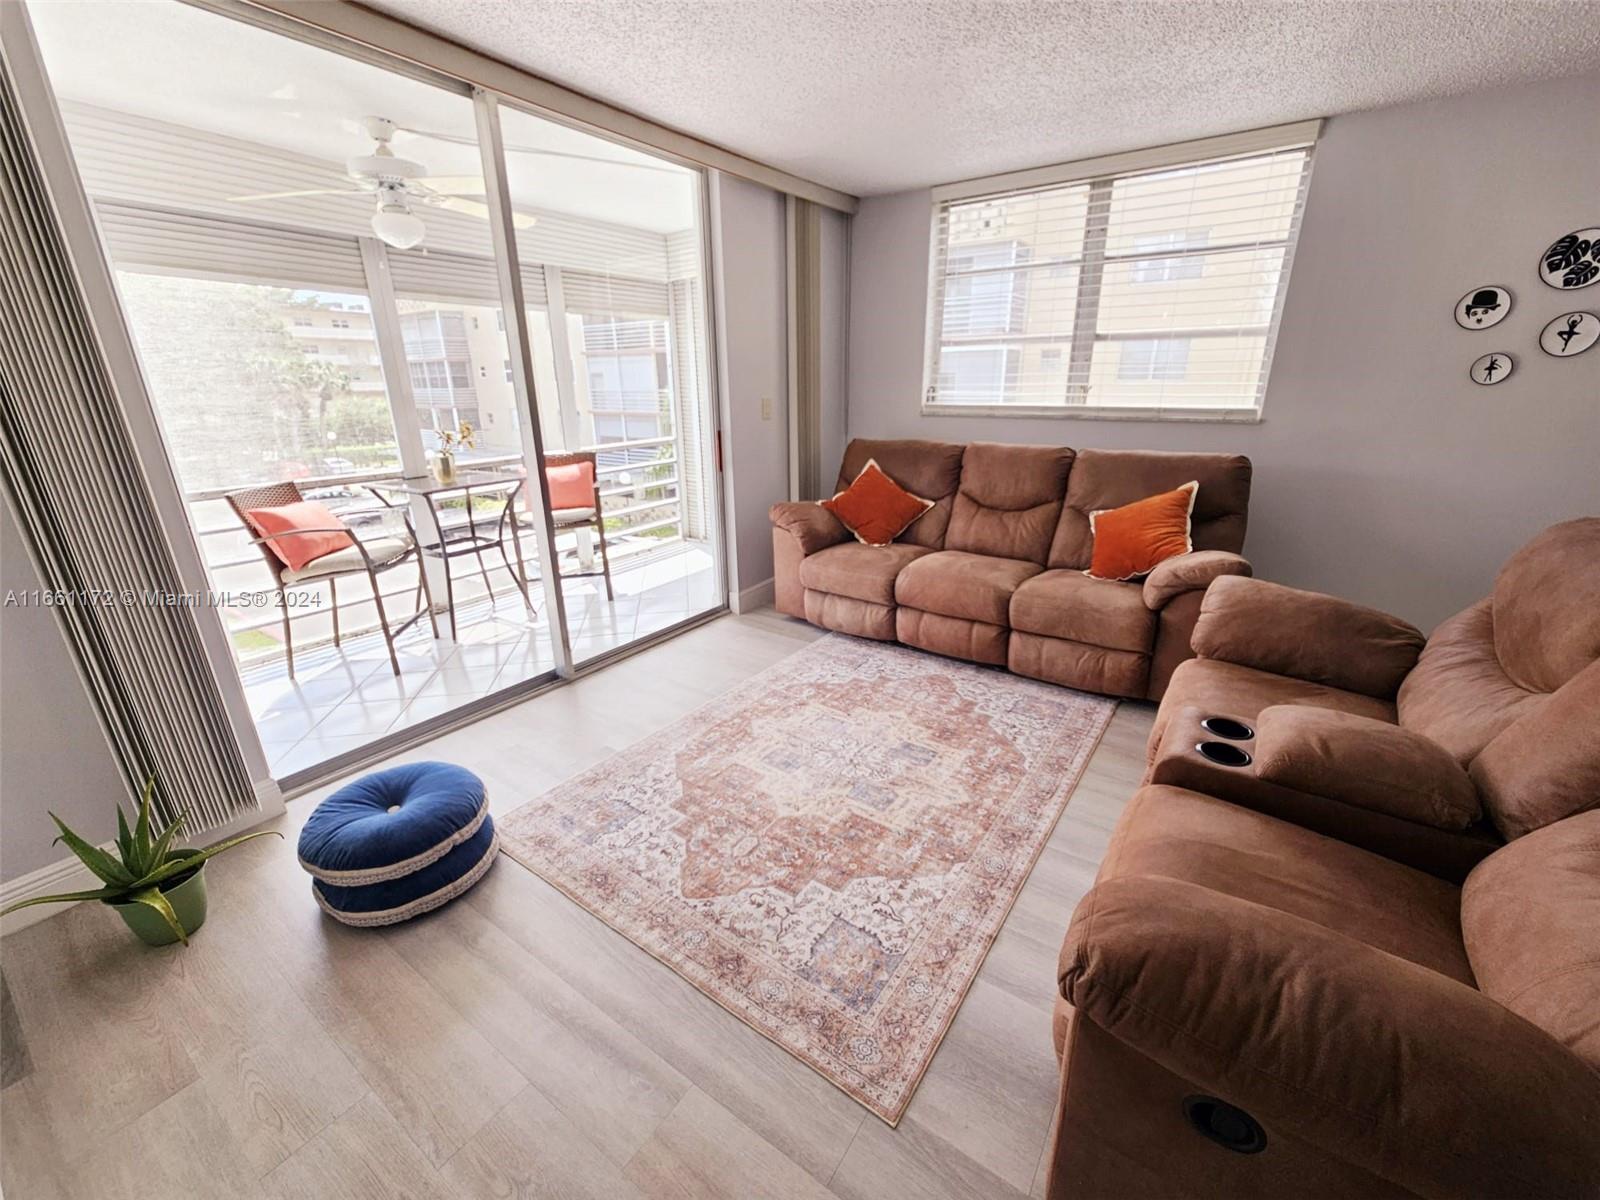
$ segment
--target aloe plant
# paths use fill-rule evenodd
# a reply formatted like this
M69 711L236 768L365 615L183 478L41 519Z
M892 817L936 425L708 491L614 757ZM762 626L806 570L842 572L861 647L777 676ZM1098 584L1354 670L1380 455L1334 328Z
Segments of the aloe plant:
M54 812L49 814L61 832L55 841L64 843L105 886L97 889L32 898L0 909L0 916L29 906L48 903L100 900L115 904L137 903L153 909L171 927L180 941L187 945L187 934L160 888L164 882L193 870L212 857L255 837L283 836L275 831L262 831L236 836L200 851L172 850L172 844L188 815L182 812L159 832L152 825L152 803L155 781L153 775L145 785L135 824L131 832L121 804L117 804L118 831L115 854L94 845L70 829Z

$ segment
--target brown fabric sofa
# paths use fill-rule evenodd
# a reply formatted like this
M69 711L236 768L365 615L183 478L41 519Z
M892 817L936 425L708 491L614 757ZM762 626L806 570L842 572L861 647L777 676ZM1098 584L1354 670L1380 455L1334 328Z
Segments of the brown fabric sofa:
M1429 639L1402 620L1340 600L1254 579L1220 578L1206 591L1191 643L1198 656L1175 670L1151 733L1149 782L1190 788L1282 817L1457 882L1498 845L1600 804L1600 516L1555 524L1507 561L1490 596L1441 624ZM1236 743L1254 758L1245 767L1219 766L1202 757L1200 720L1209 715L1233 716L1253 728L1255 736Z
M1157 699L1177 666L1191 655L1190 638L1206 586L1217 577L1250 574L1243 550L1251 475L1249 459L1234 455L1085 450L978 443L856 439L847 448L836 485L843 490L871 458L899 484L935 504L889 547L861 546L832 514L811 502L773 506L776 608L826 628L1003 667L1030 677L1116 696ZM1193 480L1199 481L1192 522L1193 553L1164 561L1142 582L1107 582L1086 577L1093 544L1088 513L1129 503Z
M1148 785L1133 797L1117 828L1093 889L1078 905L1061 953L1055 1035L1063 1076L1047 1181L1051 1199L1144 1198L1600 1197L1600 810L1553 822L1496 851L1472 870L1463 887L1262 813L1178 788Z

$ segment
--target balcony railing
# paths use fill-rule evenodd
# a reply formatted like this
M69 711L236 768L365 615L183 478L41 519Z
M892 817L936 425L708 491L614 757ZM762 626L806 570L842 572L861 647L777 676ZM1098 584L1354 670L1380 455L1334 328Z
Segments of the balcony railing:
M597 454L597 469L610 560L614 573L633 559L683 539L684 501L675 436L661 436L580 447ZM266 571L258 548L250 544L251 534L233 516L224 499L228 493L261 481L242 482L230 486L196 490L185 495L194 529L215 591L223 594L276 593L276 585ZM392 469L309 477L295 480L303 492L326 502L333 511L352 513L351 526L358 536L371 533L388 517L368 488L399 475ZM275 633L283 621L278 607L242 600L224 609L224 618L241 664L260 662L283 654ZM376 610L368 583L359 576L340 580L340 625L347 635L377 627ZM290 608L297 650L324 642L332 636L330 607ZM418 581L415 567L409 565L381 575L382 595L391 615L408 614ZM456 579L457 604L469 603L485 594L478 572L462 569ZM497 555L485 555L495 596L510 594L514 587ZM464 499L440 504L446 534L469 522ZM462 464L484 468L522 466L521 454L473 456ZM524 570L532 582L540 575L533 537L521 537ZM474 514L481 528L486 517L497 520L502 499L483 498ZM636 453L654 450L657 456L646 462L606 462L606 451ZM560 535L558 552L570 551L578 535Z

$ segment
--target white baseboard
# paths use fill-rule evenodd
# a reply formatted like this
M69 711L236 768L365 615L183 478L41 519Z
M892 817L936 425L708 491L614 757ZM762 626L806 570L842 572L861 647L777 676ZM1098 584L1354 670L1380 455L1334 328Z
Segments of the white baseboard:
M90 890L102 886L101 881L88 870L76 856L70 856L0 885L0 908L42 895ZM8 934L41 921L63 910L64 905L38 905L0 918L0 934ZM102 848L113 851L115 842L108 842Z
M88 870L76 856L70 854L65 858L0 885L0 910L14 903L45 895L92 890L102 886L101 881ZM194 843L203 846L210 845L267 823L281 815L286 807L276 780L256 781L254 787L261 811L244 813L224 825L194 836ZM12 933L64 911L70 904L36 905L0 918L0 935ZM106 841L100 848L115 852L115 841Z
M730 606L735 613L748 613L760 608L771 606L775 600L775 578L769 579L730 595Z

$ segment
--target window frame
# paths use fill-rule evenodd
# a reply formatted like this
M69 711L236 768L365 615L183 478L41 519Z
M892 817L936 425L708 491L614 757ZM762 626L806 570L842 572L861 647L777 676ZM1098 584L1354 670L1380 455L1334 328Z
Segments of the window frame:
M1043 417L1074 419L1255 423L1263 419L1274 351L1309 189L1322 122L1319 119L963 181L932 188L920 411L924 416ZM1146 260L1166 260L1223 249L1205 246L1107 254L1104 241L1114 183L1130 176L1251 157L1302 148L1306 156L1293 217L1283 242L1284 256L1265 336L1261 375L1252 398L1235 406L1187 407L1151 405L1096 404L1085 397L1094 347L1099 341L1128 340L1128 334L1099 335L1096 325L1106 266ZM1078 295L1067 362L1069 388L1084 395L1082 401L1047 404L1015 402L955 403L937 401L939 353L943 342L944 277L941 271L941 218L945 205L1056 189L1077 184L1090 188L1083 250L1076 257ZM1187 329L1157 333L1154 338L1188 336ZM1133 337L1151 341L1152 334L1141 332Z

